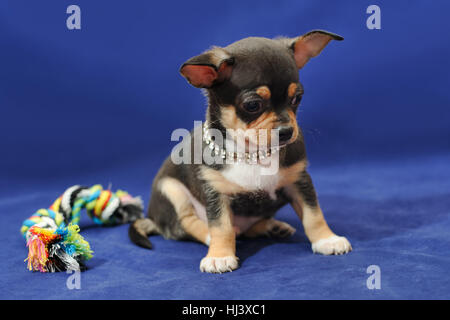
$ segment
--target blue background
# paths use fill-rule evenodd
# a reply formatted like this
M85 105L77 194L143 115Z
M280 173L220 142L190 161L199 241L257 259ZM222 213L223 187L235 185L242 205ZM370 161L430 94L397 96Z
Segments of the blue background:
M204 299L415 298L450 298L449 256L450 242L450 147L449 40L448 1L180 1L40 1L2 0L0 4L0 186L1 243L6 247L0 251L2 298L61 298ZM66 274L32 274L25 269L26 247L18 231L23 220L41 207L46 207L70 185L100 183L141 195L147 205L152 178L175 143L170 141L170 135L175 128L192 128L194 120L204 120L205 100L199 90L188 85L178 72L179 66L186 60L213 45L223 46L247 36L298 36L312 29L324 29L344 36L344 41L330 43L320 56L311 60L299 74L306 91L298 117L306 138L312 174L327 220L337 233L347 236L355 249L348 256L326 257L312 254L298 220L290 207L281 209L280 219L297 226L298 233L288 241L252 240L237 244L242 267L231 274L218 275L200 274L198 266L207 249L196 243L167 241L154 236L155 251L146 251L136 247L127 240L127 226L97 228L86 218L81 225L96 254L88 271L82 275L82 290L70 291L65 286ZM373 264L380 265L382 273L382 290L366 289L366 268ZM81 6L81 30L67 30L66 9L71 3ZM371 3L381 6L381 30L368 30L366 9Z

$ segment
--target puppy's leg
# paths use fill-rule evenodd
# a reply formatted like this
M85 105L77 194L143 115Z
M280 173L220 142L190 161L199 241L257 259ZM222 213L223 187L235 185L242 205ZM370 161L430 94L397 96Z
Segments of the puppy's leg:
M322 211L319 205L314 187L311 179L309 175L306 171L303 171L298 181L285 189L291 198L291 203L298 216L302 221L306 234L312 244L312 248L313 252L326 255L335 254L343 254L353 250L348 240L344 237L340 237L334 234L330 229L324 218Z
M209 240L210 238L207 224L197 216L195 209L184 185L176 179L168 177L162 179L159 183L159 188L161 192L172 204L177 214L180 224L185 232L196 240L209 246Z
M252 238L262 236L273 237L277 237L282 238L291 236L296 232L295 228L284 222L276 220L272 218L273 219L265 219L261 220L256 223L248 230L244 234L244 236Z
M206 193L207 197L207 201L206 210L210 235L210 243L208 252L205 258L201 259L200 268L201 272L220 273L231 271L238 268L238 260L236 256L236 244L235 239L236 235L232 223L232 215L228 197L213 190L209 186Z

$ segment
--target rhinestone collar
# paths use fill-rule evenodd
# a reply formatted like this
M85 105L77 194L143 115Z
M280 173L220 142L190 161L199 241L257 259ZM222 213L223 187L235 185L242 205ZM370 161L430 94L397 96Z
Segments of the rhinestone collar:
M219 155L223 159L234 161L240 163L244 162L250 164L257 164L258 160L263 161L269 158L275 154L281 149L277 146L272 147L267 150L259 150L255 152L237 152L227 151L222 147L215 143L213 138L209 132L209 127L206 121L203 125L203 140L208 146L212 151L213 156Z

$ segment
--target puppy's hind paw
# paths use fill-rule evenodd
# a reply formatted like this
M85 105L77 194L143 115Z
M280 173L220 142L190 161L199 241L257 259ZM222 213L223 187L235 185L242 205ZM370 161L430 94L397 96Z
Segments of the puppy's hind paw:
M267 231L267 235L270 237L281 238L286 238L292 236L296 231L296 229L291 226L287 223L281 221L275 220L274 220L270 227L271 228Z
M352 247L349 241L344 237L334 235L327 238L321 239L313 243L312 244L312 251L315 253L319 253L325 255L334 255L332 254L338 255L345 254L351 251Z
M234 256L228 256L224 257L206 257L201 260L200 265L200 269L202 272L215 273L219 273L230 272L238 268L238 258Z

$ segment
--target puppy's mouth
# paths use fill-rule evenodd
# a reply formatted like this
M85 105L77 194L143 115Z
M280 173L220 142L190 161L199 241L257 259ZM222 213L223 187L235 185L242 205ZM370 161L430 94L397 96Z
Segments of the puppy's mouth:
M289 140L287 141L281 141L278 143L278 147L282 148L283 147L287 146L289 144L293 142Z
M267 138L261 140L261 136L245 137L245 141L247 145L252 145L258 148L275 147L281 148L286 146L292 143L296 140L297 136L297 132L294 128L290 127L284 127L280 128L277 128L275 133L270 134L270 131L275 129L258 129L264 133L269 132L266 136Z
M295 141L295 139L290 139L286 141L279 141L278 144L272 144L271 147L278 147L276 148L281 149L287 146Z
M282 126L278 128L277 127L278 135L278 145L279 147L283 147L291 143L295 140L295 131L293 127L289 126Z
M280 149L292 143L297 139L298 133L296 126L286 124L281 126L266 128L244 129L227 129L227 142L238 145L237 149L243 152L247 152L271 149Z

